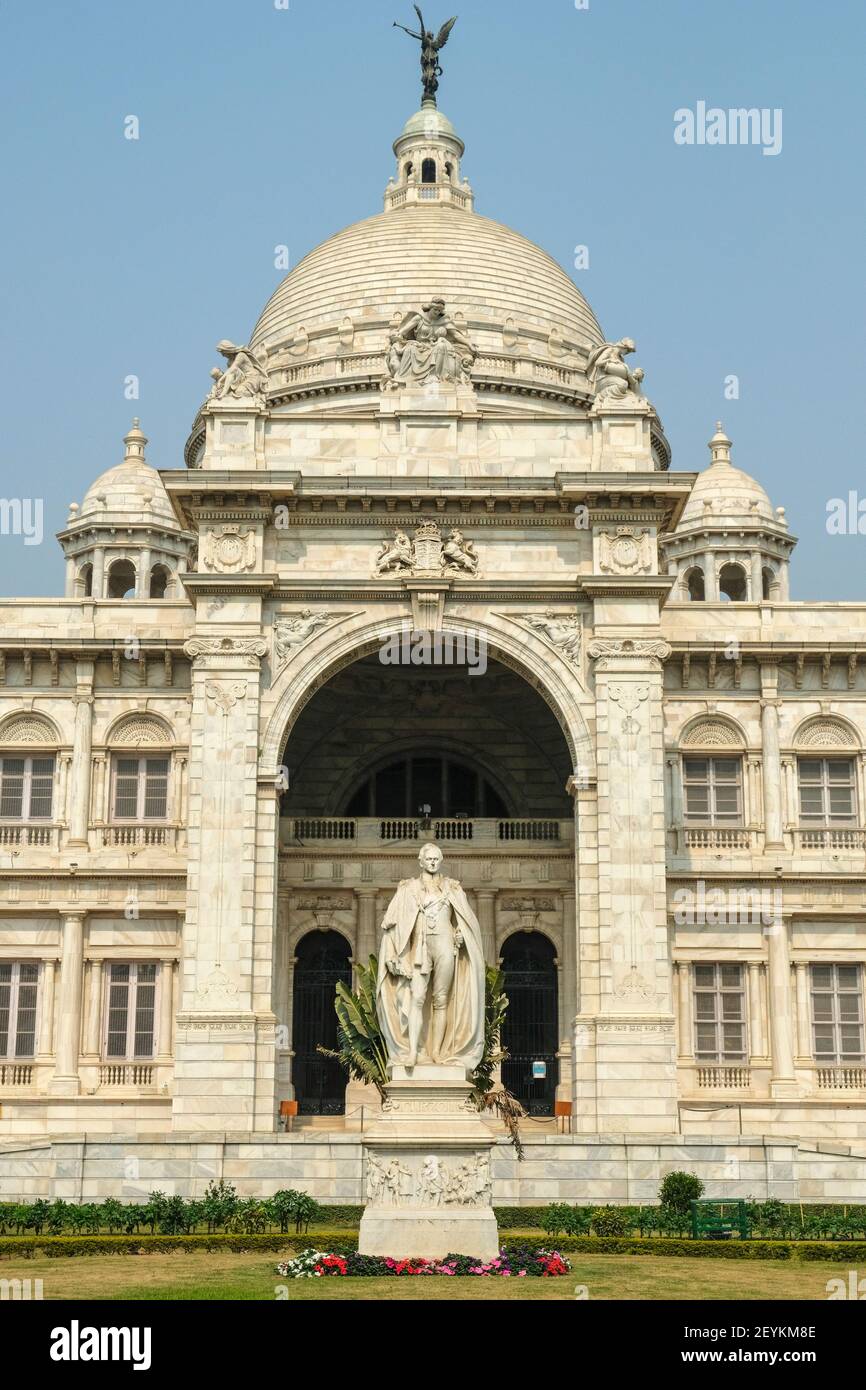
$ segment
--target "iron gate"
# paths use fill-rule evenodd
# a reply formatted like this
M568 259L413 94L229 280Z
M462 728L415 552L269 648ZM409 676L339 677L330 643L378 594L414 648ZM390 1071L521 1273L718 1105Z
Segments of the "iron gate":
M510 1056L502 1065L503 1085L513 1093L531 1115L552 1115L559 1076L558 986L554 946L543 934L520 932L503 943L502 965L509 1004L503 1021L502 1044ZM540 1078L533 1077L533 1063L545 1063L546 1075Z
M322 1055L317 1049L319 1045L329 1048L337 1047L337 1023L334 1005L336 986L341 979L347 986L351 981L350 947L340 933L313 931L302 938L298 945L294 979L293 1004L293 1058L292 1078L300 1115L337 1115L345 1112L346 1073L339 1063Z

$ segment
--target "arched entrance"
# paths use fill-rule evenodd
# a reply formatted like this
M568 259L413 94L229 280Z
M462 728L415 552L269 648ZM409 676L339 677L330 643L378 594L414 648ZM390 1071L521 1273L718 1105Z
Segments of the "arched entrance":
M300 939L297 949L294 976L292 1045L294 1056L292 1077L300 1115L335 1115L344 1113L346 1077L339 1063L322 1055L318 1047L335 1048L338 1042L334 998L338 981L351 982L350 946L339 932L313 930Z
M549 939L540 933L520 931L509 937L502 946L501 959L509 1005L503 1025L502 1044L510 1056L502 1065L502 1082L533 1116L553 1114L556 1089L559 1078L558 985L555 948ZM542 1063L546 1069L543 1077L533 1077L533 1063Z

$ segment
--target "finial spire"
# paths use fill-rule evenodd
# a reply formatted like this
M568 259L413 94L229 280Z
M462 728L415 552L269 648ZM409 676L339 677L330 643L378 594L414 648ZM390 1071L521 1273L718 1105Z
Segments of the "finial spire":
M418 16L421 32L416 32L395 21L392 27L397 27L421 42L422 96L422 107L437 107L436 94L439 84L438 80L443 70L439 61L439 53L446 44L451 31L457 20L457 15L451 18L440 28L438 36L426 28L421 11L417 4L413 6Z
M721 421L716 421L716 432L709 442L709 447L711 451L711 465L720 462L730 463L732 442L725 433Z
M144 461L145 457L145 447L148 441L140 428L140 422L138 417L134 417L130 431L124 437L125 453L123 462Z

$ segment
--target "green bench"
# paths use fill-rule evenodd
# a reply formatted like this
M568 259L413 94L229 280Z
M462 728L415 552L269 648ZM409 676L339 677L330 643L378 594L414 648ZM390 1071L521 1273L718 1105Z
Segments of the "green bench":
M745 1201L721 1201L712 1199L691 1200L690 1205L693 1238L725 1239L737 1234L743 1239L749 1239L751 1232Z

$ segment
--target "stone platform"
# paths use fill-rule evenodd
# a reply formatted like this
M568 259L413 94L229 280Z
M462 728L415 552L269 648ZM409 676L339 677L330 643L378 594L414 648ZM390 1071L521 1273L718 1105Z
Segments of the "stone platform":
M461 1066L418 1065L410 1070L395 1065L382 1110L362 1140L366 1205L359 1229L360 1254L438 1258L454 1252L491 1260L498 1252L498 1231L492 1207L492 1176L491 1153L496 1139L470 1100L471 1087Z

